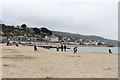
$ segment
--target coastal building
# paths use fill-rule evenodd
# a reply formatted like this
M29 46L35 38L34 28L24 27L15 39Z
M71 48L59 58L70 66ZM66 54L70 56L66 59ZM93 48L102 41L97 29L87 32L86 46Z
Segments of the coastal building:
M0 34L3 35L3 33L4 32L0 31Z
M67 44L72 45L79 45L79 43L74 42L70 42Z
M105 42L100 42L101 45L105 45L107 43Z
M27 39L27 41L38 42L43 40L40 38L30 37L26 37Z
M63 37L62 39L64 42L67 38L68 37Z
M45 36L45 40L49 42L51 41L51 36Z
M18 41L27 41L27 38L24 36L17 36L17 37ZM13 39L12 37L13 40L16 36L15 35Z
M69 41L72 39L70 38L66 39Z
M79 39L79 45L83 45L84 41L83 43L83 39Z
M20 25L16 25L18 26L13 26L18 29L20 28Z
M51 36L51 41L54 42L58 42L59 40L60 39L56 36Z

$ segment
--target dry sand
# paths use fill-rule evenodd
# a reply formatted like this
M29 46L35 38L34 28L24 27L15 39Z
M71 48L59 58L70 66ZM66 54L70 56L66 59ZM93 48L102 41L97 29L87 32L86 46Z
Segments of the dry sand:
M2 46L0 44L0 80L2 79Z
M5 44L2 44L2 51L3 57L2 55L3 62L2 67L3 65L2 72L2 77L5 78L118 78L118 56L117 54L99 53L81 52L77 52L79 53L75 54L71 51L63 52L56 52L56 50L54 49L47 50L39 47L38 50L39 51L33 51L33 46L26 46L20 45L20 47L12 46L5 46Z

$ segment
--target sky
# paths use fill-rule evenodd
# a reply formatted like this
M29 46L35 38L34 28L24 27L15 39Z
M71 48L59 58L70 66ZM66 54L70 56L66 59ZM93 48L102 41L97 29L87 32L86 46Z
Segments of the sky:
M2 20L5 24L10 25L20 25L25 23L29 27L36 27L40 28L41 27L45 27L51 30L74 33L86 35L94 35L101 36L105 38L116 40L118 40L118 0L1 0L2 4ZM1 12L0 14L1 16Z

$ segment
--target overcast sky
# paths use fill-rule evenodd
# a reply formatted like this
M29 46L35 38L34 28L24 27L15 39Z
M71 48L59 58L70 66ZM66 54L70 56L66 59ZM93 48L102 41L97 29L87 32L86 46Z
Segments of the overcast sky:
M55 30L59 31L68 32L78 33L86 35L96 35L104 37L110 39L117 40L118 38L118 0L2 0L2 20L3 20L5 24L12 25L20 25L24 23L27 24L28 27L36 27L40 28L42 26L46 27L51 30Z

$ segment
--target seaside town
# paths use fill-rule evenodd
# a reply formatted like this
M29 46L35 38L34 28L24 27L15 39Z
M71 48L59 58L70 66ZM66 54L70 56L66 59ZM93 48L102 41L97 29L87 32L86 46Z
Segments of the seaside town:
M62 42L62 44L73 45L97 45L95 46L101 45L105 45L105 43L103 42L98 41L100 40L92 40L84 41L83 39L79 39L75 40L77 39L73 40L74 39L64 37L61 39L57 36L51 35L53 36L45 36L45 38L40 38L32 37L18 36L8 37L2 36L2 38L3 39L0 41L4 43L9 41L11 43L15 42L23 44L35 44L33 43L38 44L56 44L60 45Z
M0 41L0 42L5 43L9 42L10 43L28 44L47 44L58 45L62 44L71 45L93 45L97 46L102 45L106 45L106 43L104 42L99 41L101 40L91 40L79 38L75 38L70 36L71 37L62 36L54 35L53 36L52 31L48 30L47 28L43 27L39 29L40 28L30 28L25 25L27 24L24 24L20 26L7 26L3 24L2 23L3 27L2 25L2 32L1 30L2 37ZM21 33L19 32L20 30L21 32ZM22 36L21 34L22 32Z

